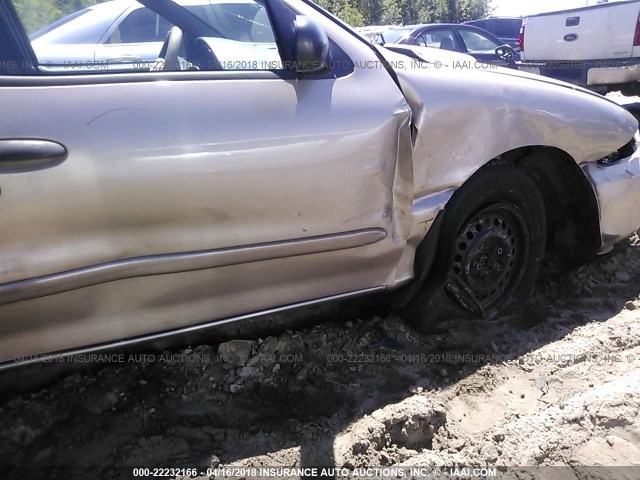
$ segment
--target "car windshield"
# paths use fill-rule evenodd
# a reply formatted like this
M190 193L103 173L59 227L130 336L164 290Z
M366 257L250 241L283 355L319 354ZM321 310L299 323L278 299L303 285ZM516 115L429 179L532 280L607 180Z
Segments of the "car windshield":
M35 40L48 33L55 29L59 28L72 21L87 13L91 12L91 9L85 8L64 17L30 34L28 38L32 41ZM31 25L25 25L25 28L32 30ZM30 33L29 31L26 33Z
M102 36L114 21L116 17L124 11L124 8L114 8L108 12L101 8L87 8L82 10L72 13L34 32L29 37L31 41L40 41L49 44L95 44L99 42ZM34 28L28 28L32 25L26 22L27 33Z

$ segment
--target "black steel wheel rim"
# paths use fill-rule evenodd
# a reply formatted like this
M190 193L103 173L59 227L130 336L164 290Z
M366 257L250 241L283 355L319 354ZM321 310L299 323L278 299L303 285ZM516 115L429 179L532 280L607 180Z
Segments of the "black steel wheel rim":
M464 285L464 290L486 311L503 302L518 284L523 274L522 270L530 251L528 226L517 206L507 203L498 203L487 206L473 215L460 230L454 245L453 261L449 276L455 283Z

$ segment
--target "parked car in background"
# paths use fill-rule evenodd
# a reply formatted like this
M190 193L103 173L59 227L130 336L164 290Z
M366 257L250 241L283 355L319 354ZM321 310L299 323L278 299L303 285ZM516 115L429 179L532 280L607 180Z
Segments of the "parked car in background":
M372 39L373 43L381 45L398 43L416 29L420 25L410 25L408 26L395 26L376 33Z
M434 49L391 44L395 51L373 44L315 4L305 0L246 0L242 17L215 14L229 2L212 0L200 16L169 0L140 0L171 27L160 51L162 70L91 71L49 71L32 47L11 0L0 0L0 157L0 368L60 356L196 333L216 325L268 317L278 312L364 294L394 292L389 301L419 327L427 329L449 319L496 318L527 302L543 259L550 265L576 265L628 238L640 225L640 153L635 142L638 123L630 113L607 98L565 83L504 68L458 68L439 63ZM447 33L424 33L422 39L442 46ZM245 54L241 62L223 61L230 47ZM428 51L433 61L416 59L411 50ZM264 47L273 52L279 61L264 61ZM135 44L119 55L138 55Z
M378 44L402 44L436 48L468 54L481 62L515 69L519 56L513 49L491 33L470 25L448 24L426 24L422 25L399 27L377 34L372 41Z
M567 10L539 14L530 16L525 19L521 28L520 44L523 69L579 85L604 94L611 91L622 91L623 95L640 95L640 1L634 1L620 1Z
M371 25L373 26L357 27L353 29L370 40L374 38L378 34L394 28L394 25L380 25L382 26L375 25Z
M522 17L489 17L483 19L464 22L464 24L478 27L491 33L500 39L503 43L508 44L514 49L519 50L519 35L523 19Z

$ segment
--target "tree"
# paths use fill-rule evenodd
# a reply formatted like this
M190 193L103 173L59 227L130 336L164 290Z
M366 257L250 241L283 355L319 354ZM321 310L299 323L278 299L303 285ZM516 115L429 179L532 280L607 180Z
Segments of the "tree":
M56 3L39 0L15 0L14 5L17 12L28 34L30 34L39 29L49 24L61 16L60 9Z
M383 12L381 20L383 24L392 24L394 25L401 24L403 20L403 14L401 6L399 0L384 0Z
M487 2L483 0L460 0L458 8L458 12L457 21L460 22L486 17L491 13L491 9Z
M348 0L340 0L334 7L336 16L348 24L355 27L364 26L365 22L364 16L359 9Z
M361 13L363 17L363 23L366 25L370 25L380 23L382 17L383 11L383 0L355 0L355 6Z

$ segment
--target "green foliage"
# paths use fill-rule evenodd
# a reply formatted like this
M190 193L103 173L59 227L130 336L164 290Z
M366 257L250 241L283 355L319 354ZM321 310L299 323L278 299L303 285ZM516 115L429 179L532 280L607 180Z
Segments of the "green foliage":
M365 26L365 19L363 13L359 9L356 2L352 2L348 0L337 0L334 5L334 14L345 22L355 27L361 26Z
M403 23L403 7L407 0L384 0L384 5L383 3L381 22L376 22L374 18L372 23L393 24L399 24Z
M458 5L457 14L457 20L460 22L482 18L486 16L491 12L487 1L483 0L461 0Z
M423 23L458 23L468 20L483 18L491 14L490 0L341 0L319 0L322 5L337 16L350 24L353 10L344 8L344 3L359 11L366 25L385 24L407 25ZM360 26L355 21L352 26Z

